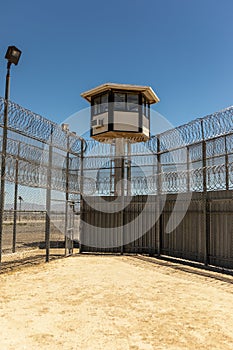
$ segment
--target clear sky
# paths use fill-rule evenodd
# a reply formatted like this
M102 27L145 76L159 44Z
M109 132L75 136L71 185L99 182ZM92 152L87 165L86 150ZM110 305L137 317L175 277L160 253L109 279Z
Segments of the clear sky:
M12 66L11 99L19 104L59 123L75 112L89 105L80 97L80 93L105 82L110 82L151 85L162 101L155 108L175 126L224 108L233 104L233 0L116 0L91 0L87 1L71 0L62 1L46 0L13 0L1 2L0 11L0 95L4 95L6 64L4 57L8 45L15 45L23 51L18 67Z

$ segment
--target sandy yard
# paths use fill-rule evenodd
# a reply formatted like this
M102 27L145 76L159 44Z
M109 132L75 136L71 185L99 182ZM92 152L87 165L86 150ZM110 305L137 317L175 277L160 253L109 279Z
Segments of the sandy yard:
M152 260L156 263L140 260L135 257L119 256L93 256L81 255L29 267L0 275L0 291L1 301L0 305L1 325L0 332L1 350L42 349L70 350L75 349L90 350L107 349L121 350L184 349L197 349L222 350L233 349L233 277L182 266L162 261Z

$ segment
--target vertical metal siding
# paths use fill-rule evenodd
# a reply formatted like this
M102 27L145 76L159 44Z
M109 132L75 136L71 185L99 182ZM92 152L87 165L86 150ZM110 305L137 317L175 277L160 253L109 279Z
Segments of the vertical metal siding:
M205 236L204 236L206 221L204 206L205 204L202 193L193 193L192 199L181 223L170 233L166 233L166 226L175 205L176 195L168 195L161 217L162 228L161 243L161 254L170 256L204 263L205 255ZM210 225L210 232L208 246L209 263L214 265L233 269L233 191L219 191L217 192L208 192L207 197ZM158 231L157 228L158 223L154 222L156 213L156 206L158 202L157 196L136 196L130 199L126 197L125 201L124 218L124 224L132 222L128 233L132 238L132 242L126 242L124 249L124 253L134 253L157 254ZM93 209L100 199L100 197L92 197L88 199L89 205L84 200L84 211L82 216L84 221L82 228L83 232L81 236L85 237L85 244L82 251L91 252L100 252L117 253L121 252L120 239L122 232L122 215L121 211L113 213L102 213ZM140 226L134 219L142 212L146 202L149 203L146 208L146 213ZM145 234L141 235L144 229L146 220L151 223L151 227ZM186 210L186 203L182 202L180 207L180 211ZM106 196L101 198L107 201L115 199ZM91 225L87 230L85 222ZM96 227L101 227L105 230L96 230ZM109 227L114 228L112 231L106 229Z

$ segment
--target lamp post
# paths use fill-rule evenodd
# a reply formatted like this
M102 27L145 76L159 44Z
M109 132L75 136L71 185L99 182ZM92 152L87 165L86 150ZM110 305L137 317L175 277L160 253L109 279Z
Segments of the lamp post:
M12 63L16 65L17 65L21 55L21 51L14 46L9 46L6 53L5 57L7 60L7 69L5 89L5 99L4 112L3 127L2 146L1 169L1 186L0 209L0 261L1 263L2 251L2 242L4 207L5 198L4 194L5 190L5 179L6 161L7 139L8 116L8 101L9 97L10 79L10 71L11 65Z

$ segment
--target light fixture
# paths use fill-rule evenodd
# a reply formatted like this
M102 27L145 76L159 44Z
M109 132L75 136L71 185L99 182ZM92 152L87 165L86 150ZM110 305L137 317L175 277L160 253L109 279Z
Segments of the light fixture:
M11 65L11 63L14 63L16 65L18 64L21 54L21 49L20 51L17 47L13 46L9 46L6 53L5 57Z

